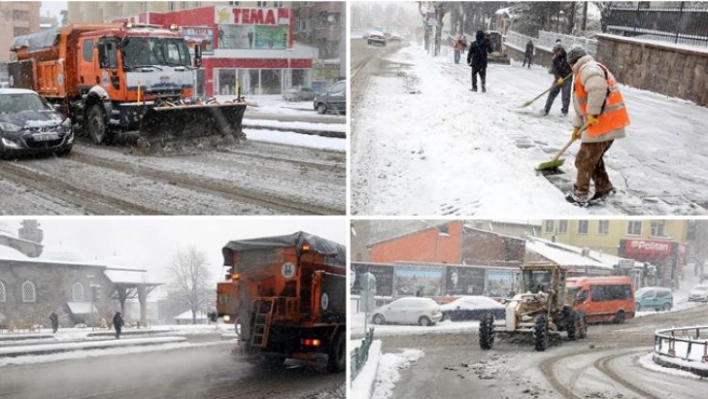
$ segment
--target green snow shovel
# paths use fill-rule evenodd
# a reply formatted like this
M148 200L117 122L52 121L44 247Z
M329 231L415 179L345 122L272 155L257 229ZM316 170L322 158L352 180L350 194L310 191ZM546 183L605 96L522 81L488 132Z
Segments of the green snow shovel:
M571 146L575 139L571 137L569 141L556 155L552 160L543 162L538 165L535 170L540 173L544 175L550 175L562 173L559 168L564 164L565 159L560 158L563 153ZM587 128L587 124L586 123L579 131L580 136Z

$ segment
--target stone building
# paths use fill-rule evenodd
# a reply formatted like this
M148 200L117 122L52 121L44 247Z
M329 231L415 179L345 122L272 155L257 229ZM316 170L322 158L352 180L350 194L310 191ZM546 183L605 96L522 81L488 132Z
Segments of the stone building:
M124 310L127 300L137 299L140 304L140 314L128 316L145 322L147 296L159 283L146 282L145 270L126 268L125 263L118 258L112 258L100 261L89 261L79 253L65 246L49 247L36 243L29 245L31 241L23 239L14 234L7 224L0 224L0 328L30 329L35 325L49 325L49 313L53 311L60 315L60 326L71 326L82 323L99 326L103 319L111 320L114 312ZM36 222L26 220L20 233L41 238L41 233Z

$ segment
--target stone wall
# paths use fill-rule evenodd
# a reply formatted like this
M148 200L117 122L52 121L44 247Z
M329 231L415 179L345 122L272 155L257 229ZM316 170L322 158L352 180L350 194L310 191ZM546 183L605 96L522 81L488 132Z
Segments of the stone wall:
M708 47L704 50L655 42L642 41L630 38L606 35L600 35L596 59L607 66L619 82L633 87L687 100L702 106L708 106Z

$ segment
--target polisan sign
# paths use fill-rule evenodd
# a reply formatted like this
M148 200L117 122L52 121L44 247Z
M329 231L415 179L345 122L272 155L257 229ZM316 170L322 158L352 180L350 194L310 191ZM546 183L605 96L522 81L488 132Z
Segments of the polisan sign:
M645 240L625 240L625 254L640 255L657 257L670 255L673 248L673 242Z

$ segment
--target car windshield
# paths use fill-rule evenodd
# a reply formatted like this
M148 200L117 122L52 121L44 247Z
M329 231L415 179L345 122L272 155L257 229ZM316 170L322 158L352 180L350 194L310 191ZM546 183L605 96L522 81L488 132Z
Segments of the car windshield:
M11 94L6 94L0 95L0 113L16 113L28 111L53 111L53 110L46 101L41 96L31 93L13 93Z
M183 39L173 38L143 37L126 37L122 43L122 53L125 67L152 66L190 66L190 56L186 44Z

